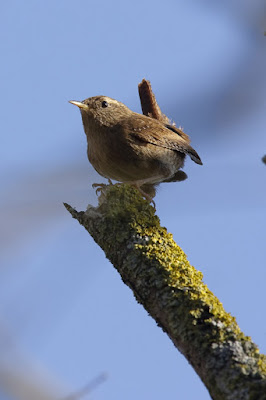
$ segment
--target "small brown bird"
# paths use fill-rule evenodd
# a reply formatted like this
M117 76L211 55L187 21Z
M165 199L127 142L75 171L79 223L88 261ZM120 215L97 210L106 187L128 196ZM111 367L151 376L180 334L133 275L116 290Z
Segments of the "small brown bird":
M155 185L164 181L186 180L186 174L179 170L184 164L186 154L196 163L202 165L201 159L197 153L190 145L190 139L183 131L171 125L165 124L155 119L132 111L122 103L105 96L97 96L81 101L69 101L80 108L84 128L87 138L88 150L87 148L88 159L98 173L104 177L136 186L145 198L151 201L152 196L143 190L148 185Z

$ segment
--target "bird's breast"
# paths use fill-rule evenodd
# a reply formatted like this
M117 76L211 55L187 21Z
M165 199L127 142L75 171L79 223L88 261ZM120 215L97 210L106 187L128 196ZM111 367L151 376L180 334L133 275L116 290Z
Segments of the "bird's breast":
M153 183L159 182L164 179L171 178L184 163L184 154L164 148L148 143L136 143L132 142L118 132L114 132L111 130L106 130L104 133L87 135L88 148L87 149L88 159L98 173L107 178L122 182L129 182L141 180L147 180Z

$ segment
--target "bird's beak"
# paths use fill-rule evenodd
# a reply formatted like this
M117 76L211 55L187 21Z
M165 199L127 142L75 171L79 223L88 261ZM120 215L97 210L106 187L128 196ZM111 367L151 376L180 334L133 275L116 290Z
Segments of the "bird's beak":
M81 109L88 109L88 105L85 104L81 102L77 101L70 101L68 102L80 108Z

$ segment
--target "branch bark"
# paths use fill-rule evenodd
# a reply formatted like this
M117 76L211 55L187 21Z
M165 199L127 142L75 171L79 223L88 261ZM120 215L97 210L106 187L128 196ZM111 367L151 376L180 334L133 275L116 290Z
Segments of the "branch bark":
M137 300L156 321L159 326L165 331L176 347L186 358L200 377L207 388L213 400L266 400L266 356L260 354L257 346L252 342L251 338L244 335L237 324L235 318L225 311L222 304L202 281L202 273L190 265L184 253L164 227L162 227L153 207L144 200L136 189L127 185L108 185L99 198L99 207L89 206L86 212L78 212L65 202L66 208L91 235L120 274L122 279L132 290ZM143 111L145 114L165 121L165 117L161 112L149 85L142 81L143 89L139 88Z

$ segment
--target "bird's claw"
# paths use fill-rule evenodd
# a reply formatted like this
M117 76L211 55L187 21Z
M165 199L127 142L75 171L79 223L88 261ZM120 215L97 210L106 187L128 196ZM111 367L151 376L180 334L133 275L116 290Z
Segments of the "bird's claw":
M150 203L153 207L156 212L156 206L154 200L151 200Z
M154 201L152 197L141 188L138 184L134 183L131 185L134 186L145 199L153 206L155 211L156 211L156 206Z
M103 190L109 185L113 185L111 180L109 178L108 180L108 184L100 183L93 183L92 186L95 190L96 187L96 194L97 196L101 195Z

